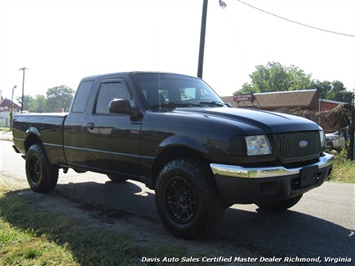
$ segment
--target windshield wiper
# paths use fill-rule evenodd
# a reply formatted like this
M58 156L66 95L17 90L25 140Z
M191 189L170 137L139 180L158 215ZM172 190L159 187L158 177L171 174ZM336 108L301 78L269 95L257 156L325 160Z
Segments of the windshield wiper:
M203 105L215 106L219 106L220 107L225 106L225 103L217 101L211 101L207 102L207 101L205 102L200 102L199 104L200 106Z
M225 105L223 102L214 101L206 102L193 103L189 102L179 101L174 101L176 102L163 103L159 105L160 104L152 105L151 108L154 109L162 109L160 108L168 109L172 109L172 110L179 107L202 107L206 105L211 106L216 106L221 107Z
M172 106L171 104L161 103L163 104L159 104L151 105L150 108L153 109L162 109L160 108L169 109L175 109L175 106Z
M202 101L198 103L194 103L181 101L182 102L178 101L179 102L172 102L168 104L170 104L177 107L202 107L206 105L211 106L216 106L220 107L225 106L225 104L224 102L216 101Z
M191 103L189 102L180 101L177 101L173 102L168 103L173 106L180 107L187 107L194 106L198 106L198 104Z
M152 109L167 109L172 110L179 107L185 107L196 106L200 106L198 105L185 102L170 102L168 103L156 104L151 106Z

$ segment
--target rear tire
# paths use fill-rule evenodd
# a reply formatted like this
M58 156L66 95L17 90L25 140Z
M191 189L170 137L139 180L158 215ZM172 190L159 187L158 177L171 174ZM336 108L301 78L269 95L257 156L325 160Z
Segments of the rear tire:
M58 179L58 169L55 165L51 165L44 150L42 145L38 144L35 144L31 146L26 154L26 174L28 183L31 189L36 192L41 193L46 193L52 191L55 187L57 183Z
M155 198L157 210L162 221L166 228L173 234L178 237L185 239L189 239L206 236L213 234L223 218L225 207L218 193L210 170L206 164L199 160L191 158L183 158L174 160L166 164L161 171L157 179Z
M290 199L275 202L259 203L257 205L258 207L265 211L275 212L280 211L284 211L292 207L298 203L301 198L302 198L303 194L300 195Z

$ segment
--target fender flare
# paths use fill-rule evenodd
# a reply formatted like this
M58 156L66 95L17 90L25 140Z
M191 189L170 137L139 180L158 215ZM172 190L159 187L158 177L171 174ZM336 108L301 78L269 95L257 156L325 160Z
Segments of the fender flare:
M180 136L174 135L165 139L158 145L156 149L156 153L159 154L163 151L171 147L178 147L187 148L193 151L197 152L201 154L208 154L208 152L206 148L201 142L197 142L197 141L189 137L185 136Z
M31 144L28 143L29 139L31 139L33 137L37 138L39 141L40 139L40 143L43 143L42 136L39 130L35 127L29 127L26 131L25 133L24 140L26 152L28 152L27 151L31 145Z

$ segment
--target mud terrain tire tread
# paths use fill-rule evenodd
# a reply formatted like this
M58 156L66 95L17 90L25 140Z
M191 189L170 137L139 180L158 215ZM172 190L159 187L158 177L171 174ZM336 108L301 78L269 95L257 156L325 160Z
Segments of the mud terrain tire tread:
M50 163L44 150L43 146L39 144L35 144L31 146L26 154L26 174L28 183L31 188L34 192L43 193L47 193L53 190L57 184L58 178L58 168Z
M212 173L206 163L201 160L193 158L183 158L173 160L165 165L160 172L157 179L155 200L157 209L160 217L164 225L171 233L180 238L187 239L208 237L214 233L221 222L225 211L225 205L221 199L213 179ZM189 187L186 190L190 191L191 201L196 203L190 208L194 210L188 213L193 213L192 217L185 217L181 219L174 217L175 214L179 215L179 211L172 210L175 206L182 205L181 203L184 192L184 186ZM171 190L180 195L180 197L171 197ZM175 198L176 204L170 204ZM175 183L181 183L177 185L178 189L175 188ZM179 193L175 192L179 189Z

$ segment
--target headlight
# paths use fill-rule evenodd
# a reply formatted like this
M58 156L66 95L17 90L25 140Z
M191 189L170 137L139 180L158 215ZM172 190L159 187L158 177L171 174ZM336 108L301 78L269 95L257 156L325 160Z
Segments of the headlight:
M321 130L319 131L320 137L320 142L321 148L323 148L327 147L327 144L326 137L323 130Z
M257 135L255 136L249 136L245 137L247 149L247 154L250 156L261 155L265 155L273 153L268 139L267 136L263 135Z

